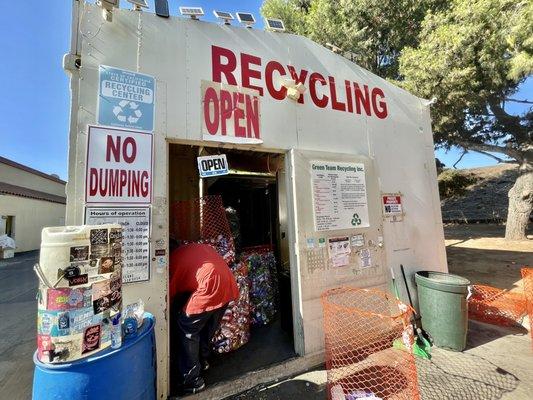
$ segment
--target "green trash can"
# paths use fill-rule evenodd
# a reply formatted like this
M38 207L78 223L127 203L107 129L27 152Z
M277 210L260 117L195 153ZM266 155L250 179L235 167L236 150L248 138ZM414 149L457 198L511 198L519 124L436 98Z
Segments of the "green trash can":
M456 275L431 271L420 271L415 274L415 279L418 289L418 299L423 328L432 336L436 346L458 351L464 350L466 346L468 323L468 310L467 299L469 280Z

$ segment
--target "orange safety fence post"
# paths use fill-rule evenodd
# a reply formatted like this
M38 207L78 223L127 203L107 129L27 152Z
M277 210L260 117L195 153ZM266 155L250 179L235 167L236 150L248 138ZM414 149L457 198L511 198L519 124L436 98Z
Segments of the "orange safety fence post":
M508 326L519 325L526 312L526 301L523 293L517 292L513 292L485 285L473 285L471 295L468 300L468 314L470 319L491 324L503 326Z
M530 333L532 340L532 346L533 344L533 268L529 267L525 267L521 269L521 273L523 281L524 293L525 294L527 311L529 318L530 329Z
M400 302L391 294L375 290L341 287L329 290L322 294L322 302L324 313L325 354L327 374L328 400L353 400L366 397L391 400L420 400L415 361L411 349L414 342L413 331L410 321L412 309Z

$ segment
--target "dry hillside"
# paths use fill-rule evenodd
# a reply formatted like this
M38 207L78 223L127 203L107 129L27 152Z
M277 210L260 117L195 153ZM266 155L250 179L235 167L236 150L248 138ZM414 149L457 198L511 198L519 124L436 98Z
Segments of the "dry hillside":
M513 164L500 164L495 166L469 169L456 170L455 172L468 177L473 183L468 184L462 188L462 194L456 194L447 198L443 198L441 189L441 203L443 219L446 222L456 221L459 222L487 222L491 221L498 222L506 221L508 202L508 192L513 185L517 174L517 167ZM446 174L455 173L451 170L447 170L439 175L439 185L442 187Z

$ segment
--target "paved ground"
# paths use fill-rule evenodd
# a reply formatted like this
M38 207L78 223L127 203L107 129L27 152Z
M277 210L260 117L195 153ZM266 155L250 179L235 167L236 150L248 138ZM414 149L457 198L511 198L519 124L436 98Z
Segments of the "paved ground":
M32 356L36 346L36 299L37 279L32 269L38 257L37 252L28 252L17 256L13 259L0 261L0 398L12 400L26 400L31 398L31 386L33 375L33 367Z
M532 398L533 384L531 377L533 373L533 358L530 339L525 330L519 329L503 329L471 321L469 329L468 349L462 353L434 349L432 361L417 359L417 367L419 388L422 400L528 400ZM317 369L295 377L263 387L259 387L246 393L231 398L231 400L326 400L326 371L322 368Z

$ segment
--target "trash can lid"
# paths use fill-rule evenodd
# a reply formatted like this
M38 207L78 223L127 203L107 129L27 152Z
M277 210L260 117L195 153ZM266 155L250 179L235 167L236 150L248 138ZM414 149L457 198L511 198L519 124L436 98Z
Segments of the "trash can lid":
M467 279L457 275L434 271L418 271L415 275L415 280L418 285L437 290L442 291L461 294L467 294L470 281Z

